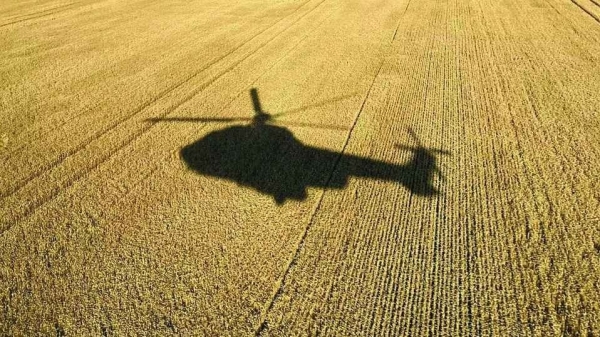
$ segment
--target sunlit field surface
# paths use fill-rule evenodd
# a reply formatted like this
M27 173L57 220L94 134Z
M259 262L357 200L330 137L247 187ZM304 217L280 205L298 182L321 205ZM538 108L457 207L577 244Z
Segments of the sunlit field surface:
M127 0L0 0L0 335L114 336L135 335L275 336L312 335L369 336L600 336L600 3L596 0L274 0Z

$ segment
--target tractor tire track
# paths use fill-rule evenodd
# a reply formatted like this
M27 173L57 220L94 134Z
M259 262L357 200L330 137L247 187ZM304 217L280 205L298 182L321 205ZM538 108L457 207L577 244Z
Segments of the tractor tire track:
M597 15L590 10L588 9L576 0L571 0L571 2L577 6L591 17L597 22L600 23L600 16Z
M268 316L277 301L283 293L286 284L291 271L297 263L298 259L306 241L309 232L315 220L316 214L320 211L326 192L325 188L321 193L321 194L317 203L298 243L293 255L286 268L282 276L279 280L279 285L268 303L268 305L261 315L261 323L255 331L255 336L262 336L268 327ZM351 138L352 134L363 111L367 101L370 96L371 92L385 62L385 58L382 57L379 68L370 85L366 95L357 113L340 152L331 170L328 178L325 184L326 187L330 184L336 172L340 162Z
M17 192L30 182L49 170L54 169L68 158L85 148L89 143L98 139L107 133L133 118L137 115L157 102L164 97L182 87L191 81L206 70L220 62L253 40L267 30L273 27L283 20L290 17L311 0L308 0L294 11L294 12L283 18L261 31L227 54L218 59L174 85L164 90L152 99L146 102L131 113L118 119L103 129L98 131L71 150L61 153L57 159L47 164L42 166L33 174L11 189L0 194L0 200L8 197ZM311 13L323 4L326 0L322 0L319 4L297 19L270 39L249 53L244 57L223 71L216 77L201 85L201 89L194 91L195 95L222 76L232 70L270 42L282 34L307 15ZM194 96L192 96L177 105L183 104Z
M84 7L85 5L74 7L78 2L74 2L74 3L66 5L54 7L55 8L40 11L36 13L29 14L18 16L23 17L28 16L25 18L21 19L1 24L0 23L0 28L1 28L29 21L54 15L57 14ZM47 12L52 11L49 13Z
M20 15L16 15L7 17L8 20L12 20L15 21L22 18L38 15L52 11L57 10L61 8L70 7L80 2L74 2L68 4L57 6L47 9L42 10L35 12Z
M406 13L407 12L410 5L411 0L408 0L407 4L403 13L400 18L399 17L398 23L392 37L391 41L393 42L395 39L398 32L400 26Z
M107 155L97 158L86 168L73 175L71 179L61 184L60 188L54 188L48 196L35 200L30 204L19 214L14 215L13 222L4 228L0 228L0 237L16 224L20 222L34 214L35 210L54 199L78 181L84 178L99 167L102 164L131 144L137 139L155 127L157 123L143 125L139 130L138 130L123 141ZM164 118L189 101L224 75L237 68L240 64L270 43L307 15L311 13L318 7L328 0L322 0L319 4L296 20L282 31L278 33L240 60L194 90L155 118ZM93 146L92 142L101 138L111 130L107 130L82 146L76 151L62 158L59 163L48 170L52 170L78 152L83 150L89 146ZM288 56L297 46L301 42L309 35L307 34L304 38L299 41L282 59ZM30 183L31 184L36 177L24 184L21 188ZM317 27L318 27L327 20L324 20ZM274 64L269 70L276 66Z

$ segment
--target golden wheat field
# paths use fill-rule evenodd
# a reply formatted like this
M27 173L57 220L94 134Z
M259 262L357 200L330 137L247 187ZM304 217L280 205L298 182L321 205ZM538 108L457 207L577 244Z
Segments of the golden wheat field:
M139 335L230 336L600 336L600 3L596 0L107 0L0 0L0 335L113 336Z

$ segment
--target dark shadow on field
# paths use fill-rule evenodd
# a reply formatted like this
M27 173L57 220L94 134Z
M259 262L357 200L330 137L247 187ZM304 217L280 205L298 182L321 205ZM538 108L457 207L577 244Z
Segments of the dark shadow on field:
M213 132L181 149L181 156L189 168L200 174L230 180L273 197L277 204L283 204L287 199L304 200L307 196L307 188L312 187L341 189L346 186L350 177L358 177L389 181L404 185L412 194L428 197L439 193L432 184L435 173L442 176L437 166L435 154L450 154L446 151L424 148L411 128L409 131L417 143L416 147L396 145L394 150L407 150L412 152L412 157L408 163L400 165L308 146L299 141L288 129L273 124L272 118L279 115L269 115L262 110L256 89L251 89L251 96L256 114L250 124L243 126L233 126ZM165 118L150 120L154 122L216 122L227 122L239 119ZM330 126L324 128L336 128Z

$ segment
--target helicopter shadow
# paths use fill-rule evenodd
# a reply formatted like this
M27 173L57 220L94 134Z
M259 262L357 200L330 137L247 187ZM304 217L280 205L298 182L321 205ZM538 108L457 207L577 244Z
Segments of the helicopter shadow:
M202 175L216 177L235 182L241 186L249 187L261 193L272 196L279 206L289 200L306 200L308 188L341 189L347 186L350 177L366 178L393 182L403 185L410 193L421 196L430 197L440 193L433 185L434 175L441 175L436 159L436 154L450 154L446 151L423 148L411 129L408 130L418 143L417 147L395 145L396 149L412 151L412 156L409 162L400 165L309 146L303 143L286 128L269 123L270 115L263 112L258 101L257 91L251 92L256 113L250 125L237 125L214 131L181 149L180 155L190 169ZM154 121L182 121L182 119L163 119Z

